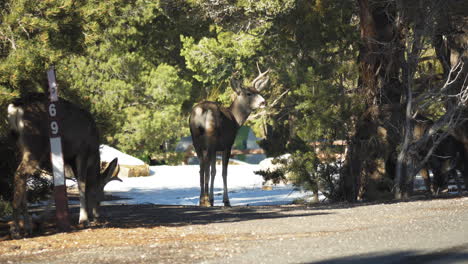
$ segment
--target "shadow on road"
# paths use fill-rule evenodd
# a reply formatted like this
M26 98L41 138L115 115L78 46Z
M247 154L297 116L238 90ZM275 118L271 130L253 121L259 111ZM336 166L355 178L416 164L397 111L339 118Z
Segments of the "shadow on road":
M164 226L202 225L207 224L224 222L228 223L261 219L270 219L290 217L299 217L329 214L325 212L318 212L312 209L304 207L278 206L263 206L223 207L214 207L206 208L194 206L156 205L111 205L101 207L101 209L106 216L102 218L106 222L106 226L125 228Z
M269 219L293 217L299 217L331 214L328 212L321 212L315 208L304 206L244 206L224 207L218 206L206 208L195 206L142 204L138 205L105 205L100 207L101 217L99 223L93 223L90 228L116 227L114 228L148 228L162 226L170 226L203 225L213 223L226 223L246 221L260 219ZM33 236L44 236L51 235L56 233L55 209L47 210L45 205L30 207L30 212L38 215L42 215L41 220L34 227ZM75 195L69 195L69 199L72 203L69 204L70 221L72 224L72 232L82 228L77 225L79 214L79 205L76 203L79 198ZM4 240L9 239L9 225L5 222L0 227L0 240ZM107 196L105 200L120 200L123 198L117 197Z
M435 252L407 251L393 252L392 253L370 254L351 256L339 258L316 262L311 262L308 264L348 264L355 263L366 264L377 263L381 264L394 263L408 263L415 264L442 263L446 264L459 263L468 263L468 244L464 244L459 246L453 247Z
M272 219L326 215L331 214L330 210L367 206L378 204L379 202L371 203L320 203L315 205L299 206L252 206L216 207L204 208L197 206L159 205L150 204L138 205L111 205L101 206L102 222L93 224L91 228L115 227L118 228L135 228L144 227L148 228L162 226L206 225L212 223L227 223L266 219ZM55 228L55 210L52 209L46 218L42 218L41 222L35 231L34 236L40 236L53 234L57 232ZM72 230L78 230L82 228L77 226L79 211L79 207L76 203L70 206L70 210ZM346 263L360 260L365 261L369 258L369 262L381 256L359 256L333 260L334 262L324 262L327 263ZM9 224L6 222L0 222L0 240L8 239L9 235ZM43 211L45 206L39 206L35 208L31 208L31 212L39 214ZM446 197L440 197L437 199L457 199L461 196L448 196ZM123 198L108 196L106 200L120 200ZM70 195L68 200L77 202L77 197ZM415 198L407 201L427 200L424 198ZM410 256L412 252L403 252L400 255ZM387 201L385 203L403 202L401 201Z

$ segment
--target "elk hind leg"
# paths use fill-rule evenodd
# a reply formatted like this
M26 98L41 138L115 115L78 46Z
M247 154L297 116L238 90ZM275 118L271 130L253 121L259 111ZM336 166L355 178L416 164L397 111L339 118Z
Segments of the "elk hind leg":
M14 238L18 238L25 234L26 235L31 235L32 231L31 218L28 213L27 202L27 177L36 171L35 170L38 163L30 158L31 155L25 154L22 161L19 166L14 176L14 185L13 208L13 225L11 233Z
M208 154L209 155L210 165L209 163L210 169L210 189L209 193L210 205L213 206L214 206L214 182L216 174L216 153L217 152L213 151Z
M436 163L435 167L433 164L432 169L433 176L432 183L432 190L434 195L438 196L443 189L443 180L446 175L444 175L444 170L443 165L444 167L443 161Z
M420 173L423 179L425 184L426 192L430 195L432 195L433 191L433 187L431 181L429 173L427 168L424 168L420 170Z
M465 169L464 165L462 165L462 167L460 169L461 176L463 177L463 181L464 185L466 191L468 191L468 173Z
M210 206L209 200L208 189L209 169L210 171L209 164L209 159L207 151L200 151L198 154L200 162L200 185L201 189L200 194L200 199L199 203L201 207L206 207Z
M453 171L452 169L451 175L453 175L455 182L455 183L457 187L457 193L460 195L462 195L462 185L460 177L458 174L458 171L454 169Z

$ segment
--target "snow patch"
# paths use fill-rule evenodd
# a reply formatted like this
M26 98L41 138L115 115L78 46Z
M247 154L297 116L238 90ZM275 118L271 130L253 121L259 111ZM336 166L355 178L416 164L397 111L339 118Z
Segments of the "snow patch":
M100 148L100 153L101 161L110 162L115 158L117 157L118 159L118 163L121 165L144 165L145 163L141 160L139 159L124 153L112 147L105 145L101 145Z
M198 205L200 192L199 165L185 165L181 166L150 166L151 176L146 177L124 178L122 182L111 181L105 188L105 191L116 196L123 197L123 200L111 201L102 202L105 204L156 204L179 205ZM253 172L260 169L260 165L230 165L228 168L228 178L227 176L229 195L231 205L274 205L291 204L294 200L310 197L312 193L295 189L292 185L274 186L272 190L262 190L262 186L263 178ZM214 185L214 190L215 206L223 206L223 183L221 174L222 166L216 166L217 174Z

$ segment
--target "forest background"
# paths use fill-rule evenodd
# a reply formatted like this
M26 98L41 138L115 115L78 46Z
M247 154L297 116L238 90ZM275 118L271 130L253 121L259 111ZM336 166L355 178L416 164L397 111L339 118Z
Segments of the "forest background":
M28 92L45 92L47 88L46 70L55 65L61 96L82 106L95 116L104 142L143 159L155 155L169 159L168 153L182 136L188 136L188 114L196 102L206 99L229 105L234 94L228 80L234 72L239 72L247 84L258 74L257 65L263 70L270 68L270 87L262 92L268 103L266 110L255 113L248 123L263 140L259 143L269 156L292 154L286 170L294 175L296 184L315 190L319 188L330 198L352 201L359 199L378 199L388 195L400 197L409 191L405 186L425 155L415 155L412 132L411 119L418 113L434 120L437 130L452 133L463 119L450 123L454 115L463 112L466 69L467 4L458 0L395 1L389 0L161 0L118 0L96 1L74 0L0 0L0 104L1 178L10 179L16 165L12 160L14 145L8 138L6 107L12 99ZM313 142L321 142L321 152L346 155L343 163L331 162L332 154L319 159ZM349 152L332 144L336 140L344 140L348 146Z

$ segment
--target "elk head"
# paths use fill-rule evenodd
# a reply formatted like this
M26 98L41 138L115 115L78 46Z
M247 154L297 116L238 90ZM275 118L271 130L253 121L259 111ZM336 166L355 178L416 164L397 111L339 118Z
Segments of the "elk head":
M103 190L106 185L111 181L116 180L122 182L122 180L117 176L120 170L120 166L118 164L118 158L114 158L105 168L106 169L101 170L100 174L102 181L99 187ZM102 164L105 165L107 164Z
M243 80L236 78L237 73L234 74L230 81L232 89L236 92L237 96L231 107L231 109L236 117L238 124L243 124L251 111L259 108L263 108L266 106L266 102L264 98L259 93L267 86L269 82L269 78L267 75L269 69L262 73L259 68L259 74L252 82L250 87L243 87ZM246 117L240 120L237 117Z
M117 176L120 170L120 166L118 164L118 160L119 159L115 158L102 170L101 168L99 180L100 178L100 182L98 185L98 193L100 198L102 198L98 200L102 200L104 197L104 189L106 185L110 182L115 180L118 181L122 182L122 180ZM105 165L107 164L102 164Z

